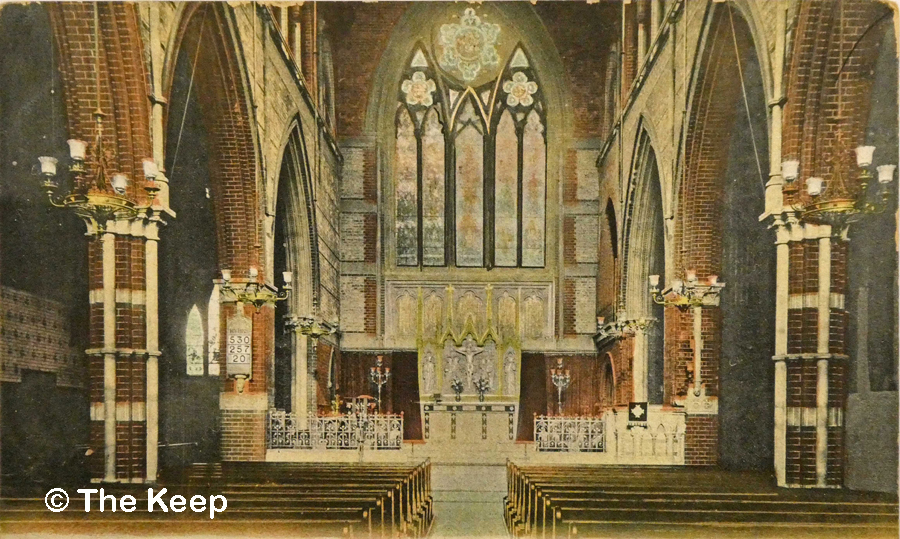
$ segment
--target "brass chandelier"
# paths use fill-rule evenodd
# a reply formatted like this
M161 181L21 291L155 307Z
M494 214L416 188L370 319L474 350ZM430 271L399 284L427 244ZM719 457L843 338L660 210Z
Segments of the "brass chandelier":
M856 163L859 170L857 188L855 193L844 183L840 168L840 164L836 165L832 185L827 185L824 179L819 177L810 177L806 179L806 194L810 199L802 210L801 218L807 222L830 225L837 229L841 229L867 215L884 213L890 206L893 192L893 181L896 165L892 164L883 164L875 167L876 175L872 171L875 146L858 146L856 150ZM798 179L799 165L798 161L785 161L782 166L785 181L792 182Z
M52 207L68 208L88 223L89 233L93 231L101 232L105 230L108 221L135 217L140 210L133 201L126 197L127 190L130 180L126 174L112 171L110 163L115 162L114 151L103 146L103 122L105 115L100 106L99 6L94 3L94 48L96 79L96 93L97 107L93 114L95 122L94 140L92 144L76 139L68 139L70 162L68 169L71 176L71 188L64 193L59 193L60 185L57 175L58 159L48 156L39 157L40 174L43 178L42 186ZM146 181L144 188L148 195L148 203L152 204L158 190L155 180L159 170L152 159L143 159L143 171Z

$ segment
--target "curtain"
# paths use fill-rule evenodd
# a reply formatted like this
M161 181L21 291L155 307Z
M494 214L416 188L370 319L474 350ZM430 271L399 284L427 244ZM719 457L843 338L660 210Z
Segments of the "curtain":
M374 398L378 397L377 386L369 381L369 376L370 369L375 366L378 354L383 356L383 368L390 368L394 372L392 357L391 353L357 352L343 352L342 357L340 375L340 383L337 392L344 402L361 395L368 395ZM393 391L391 391L392 381L382 386L382 412L392 412L393 406ZM392 380L396 376L392 373Z
M394 413L404 413L404 440L423 440L422 432L418 378L418 352L398 352L393 354L392 358L395 371L390 381Z
M533 441L533 419L535 415L546 415L548 410L547 406L546 365L544 355L533 353L522 353L520 391L520 402L517 435L517 441Z
M601 363L595 355L555 355L546 357L544 376L546 381L547 401L547 409L551 414L560 415L557 387L552 384L550 369L557 367L558 358L563 358L563 368L570 371L570 384L562 393L562 414L567 416L580 415L593 415L599 413L600 408L601 368Z

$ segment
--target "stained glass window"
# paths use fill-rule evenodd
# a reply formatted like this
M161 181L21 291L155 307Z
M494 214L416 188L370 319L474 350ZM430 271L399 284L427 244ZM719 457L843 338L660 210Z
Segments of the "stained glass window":
M424 265L431 266L442 266L445 262L444 238L445 234L445 207L445 187L444 183L445 169L445 143L442 125L437 108L433 108L426 114L422 136L423 230L423 259Z
M456 180L456 260L457 266L482 266L484 262L483 254L484 240L484 159L483 155L484 145L483 137L473 103L468 101L457 119L458 133L455 140L456 160L455 166Z
M545 264L546 162L545 110L536 74L524 50L517 46L497 80L474 87L467 86L470 82L436 70L430 56L421 48L414 51L399 87L394 164L397 264L401 266L518 267L541 267Z
M519 168L518 139L512 115L508 110L504 110L497 128L495 152L495 181L494 216L495 240L494 257L496 266L517 266L518 232L518 172Z
M417 142L411 117L405 109L401 109L398 113L397 128L397 138L395 164L396 176L396 220L398 264L415 266L418 262L417 248L418 206L417 179Z
M202 376L204 373L204 331L202 320L198 306L194 305L188 314L185 332L186 367L188 375L198 375Z
M528 267L540 267L544 265L546 165L546 156L543 124L537 112L532 111L528 114L523 137L523 161L522 170L523 174L522 215L522 265Z

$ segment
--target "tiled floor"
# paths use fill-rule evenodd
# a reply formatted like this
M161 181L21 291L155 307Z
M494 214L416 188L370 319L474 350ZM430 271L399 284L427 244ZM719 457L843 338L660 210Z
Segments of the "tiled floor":
M505 538L507 535L503 519L503 498L505 494L506 472L505 466L471 466L435 465L432 470L432 484L435 503L434 509L435 519L431 537L435 539L470 538Z

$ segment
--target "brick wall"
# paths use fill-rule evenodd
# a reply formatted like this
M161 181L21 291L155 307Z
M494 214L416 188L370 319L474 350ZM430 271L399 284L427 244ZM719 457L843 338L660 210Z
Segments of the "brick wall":
M605 101L598 97L605 86L607 54L611 46L618 38L619 6L616 2L578 3L537 2L534 9L543 22L559 53L571 93L571 105L574 122L573 131L574 138L594 138L602 135Z
M86 363L83 352L73 345L70 322L70 309L67 305L32 294L7 287L0 287L0 342L0 382L21 382L21 370L32 370L55 373L58 386L81 388L86 386L87 380L84 374Z
M265 459L266 449L266 411L230 410L223 410L220 417L221 441L221 458L225 461L259 461Z
M718 415L689 415L686 420L685 431L685 464L689 466L711 466L717 464L718 460Z
M151 157L149 120L150 112L148 78L143 55L143 42L138 29L137 10L135 4L109 3L99 5L100 37L100 107L106 115L103 134L105 148L114 149L114 160L110 165L115 171L125 173L133 180L143 178L142 158ZM93 114L97 107L97 94L94 52L94 5L89 3L47 5L58 53L59 67L62 77L69 137L93 142L95 134L95 122ZM143 200L142 181L131 181L127 194L130 198ZM93 167L92 156L88 154L88 173L83 180L89 183Z

